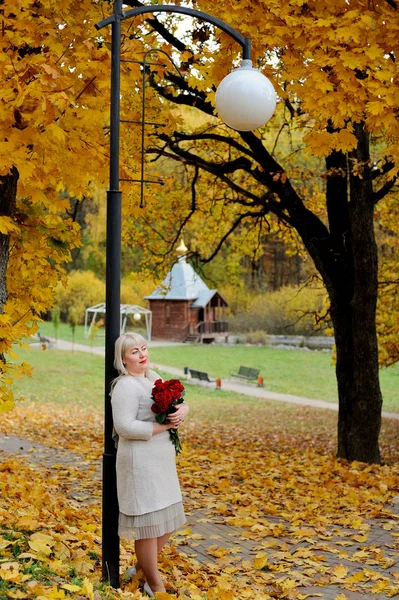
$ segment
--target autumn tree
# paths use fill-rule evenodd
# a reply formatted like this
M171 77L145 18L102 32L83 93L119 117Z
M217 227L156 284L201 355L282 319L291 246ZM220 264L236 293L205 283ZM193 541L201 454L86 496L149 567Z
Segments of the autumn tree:
M376 207L388 198L394 198L399 161L398 78L399 23L395 2L375 1L367 3L351 0L250 0L218 3L218 17L252 39L257 66L273 80L280 99L276 120L289 131L301 131L302 137L296 152L320 159L319 171L306 177L318 177L317 191L309 193L287 157L278 155L278 135L270 142L270 128L256 132L234 132L215 120L214 96L216 87L238 56L237 46L228 36L202 23L196 23L184 34L173 19L151 16L143 26L145 47L164 41L163 49L181 52L180 65L184 79L170 69L151 69L150 82L154 91L173 105L191 106L208 117L190 130L177 118L174 131L157 133L158 144L150 134L146 142L152 158L166 156L184 166L191 179L192 197L179 209L173 198L165 210L163 220L173 221L177 233L200 213L203 221L204 261L213 258L230 234L241 227L249 233L251 227L284 226L299 237L321 276L328 293L337 351L336 369L339 395L338 456L350 460L380 462L379 439L382 400L379 382L378 347L376 329L376 311L378 288L378 259L374 228ZM149 197L145 217L154 229L161 226L160 208L155 212ZM215 6L211 0L196 0L193 7L214 14ZM211 224L210 211L218 223L219 238L215 241ZM129 51L140 52L139 45L132 44ZM139 0L129 0L129 6L140 6Z
M70 259L70 251L80 243L78 226L68 212L70 207L65 191L80 200L89 193L92 183L106 181L108 168L108 140L107 136L109 75L109 55L102 51L102 42L96 34L94 23L103 16L102 2L62 0L56 3L46 0L16 0L12 2L1 0L0 67L1 92L0 111L0 312L1 401L4 407L12 402L11 382L13 377L29 368L25 365L18 367L12 346L35 332L40 315L51 307L56 282L65 278L63 265Z

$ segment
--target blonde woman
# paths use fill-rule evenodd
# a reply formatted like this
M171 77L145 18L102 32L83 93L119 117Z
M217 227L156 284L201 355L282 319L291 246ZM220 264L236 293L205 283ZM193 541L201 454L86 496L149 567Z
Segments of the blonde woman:
M158 569L158 555L173 531L185 523L185 518L180 487L176 469L175 450L170 438L169 429L178 428L187 416L189 409L185 403L178 405L176 412L169 416L166 424L158 424L151 409L152 402L151 393L154 381L160 377L149 368L149 357L146 340L140 334L124 333L115 342L115 356L114 365L119 375L113 383L111 397L117 454L116 465L119 508L119 535L124 538L135 540L136 565L128 570L128 575L132 576L137 570L142 570L146 579L144 590L153 598L155 592L164 592L165 588Z

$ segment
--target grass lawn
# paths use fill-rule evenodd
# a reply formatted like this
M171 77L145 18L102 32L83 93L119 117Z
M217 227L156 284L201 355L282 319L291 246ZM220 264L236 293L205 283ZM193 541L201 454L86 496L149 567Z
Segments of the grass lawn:
M58 329L57 333L52 322L43 322L39 324L39 331L43 336L65 340L80 344L100 346L104 346L105 342L105 331L103 327L99 329L96 338L89 340L84 337L84 331L85 329L83 325L76 325L73 338L73 331L70 325L66 323L59 323Z
M54 350L43 350L36 348L19 352L20 357L34 368L32 378L25 377L15 382L14 389L16 396L21 395L27 401L65 405L70 406L89 407L95 410L102 411L104 404L104 361L102 357L95 354ZM230 420L232 423L241 419L240 412L228 409L240 404L252 406L256 404L261 405L265 401L236 393L224 391L217 391L213 388L201 387L187 384L187 392L186 397L190 399L190 404L195 412L199 411L203 416L208 414L208 420L228 418L231 411ZM282 406L283 410L288 408L288 404L270 401L270 405L278 407ZM165 378L174 377L165 371L159 371L161 376ZM212 406L211 414L204 407L209 401Z
M242 365L259 368L264 378L265 386L268 390L336 402L337 398L335 372L330 353L260 347L235 346L231 347L205 346L180 346L156 347L151 349L152 363L182 368L189 365L208 372L215 377L228 377ZM102 357L89 353L32 349L19 352L20 358L34 367L33 380L26 377L16 382L15 391L27 398L35 400L53 401L59 398L64 402L74 402L102 406L104 370ZM381 371L381 384L384 400L384 410L390 412L399 412L399 364L394 367ZM200 394L201 388L193 387Z
M48 402L55 402L68 405L75 403L81 405L102 406L104 396L104 359L100 356L90 353L72 352L57 350L43 350L39 348L33 348L29 350L17 350L18 356L33 367L33 378L24 377L16 381L13 387L15 395L22 395L27 401Z
M249 420L259 429L258 436L274 435L276 445L283 446L283 438L292 442L299 436L301 443L313 448L317 446L330 453L335 454L337 413L332 411L251 397L246 395L186 384L186 397L191 409L190 415L195 423L208 423L208 427L216 430L220 427L245 427ZM104 403L103 380L103 358L95 354L52 350L35 349L20 351L21 358L33 366L34 370L33 377L17 380L14 386L15 395L21 394L27 401L39 404L60 405L73 411L73 406L102 414ZM396 456L399 452L396 421L383 419L381 441L385 456ZM166 371L159 372L165 378L171 377ZM287 354L299 354L286 351L281 351ZM281 437L277 432L281 427ZM273 433L269 430L272 423ZM31 426L27 423L29 431Z
M268 347L246 346L239 345L228 347L190 345L187 346L155 347L151 349L151 358L154 363L182 368L186 366L206 371L214 377L230 377L232 373L236 373L241 365L260 369L260 373L264 378L265 389L276 392L335 402L337 401L337 386L335 372L335 367L332 363L332 354L325 352L281 349ZM381 386L383 394L385 411L399 411L399 364L388 369L383 369L380 373Z
M259 346L247 346L238 344L233 346L184 345L151 347L151 358L153 363L181 368L182 369L187 366L208 372L211 376L224 378L231 377L231 373L236 373L241 365L260 369L266 389L274 392L285 393L333 402L337 402L337 386L334 366L331 352L292 350ZM380 371L380 379L384 402L383 409L389 412L399 412L399 364ZM84 327L80 325L75 328L75 343L99 346L104 346L104 339L100 330L97 338L91 341L84 338ZM72 341L72 330L69 324L60 323L57 338ZM52 322L45 322L39 325L42 335L56 337Z

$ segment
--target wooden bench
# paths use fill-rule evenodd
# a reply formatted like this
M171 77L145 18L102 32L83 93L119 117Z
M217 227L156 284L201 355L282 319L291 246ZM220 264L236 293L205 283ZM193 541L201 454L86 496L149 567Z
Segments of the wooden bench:
M203 381L205 381L211 383L217 381L214 379L209 377L208 373L197 370L187 367L186 366L185 371L185 372L189 373L191 377L191 378L196 379Z
M238 373L232 373L232 376L237 377L244 379L250 380L257 380L259 375L260 370L242 366L240 366L239 371Z

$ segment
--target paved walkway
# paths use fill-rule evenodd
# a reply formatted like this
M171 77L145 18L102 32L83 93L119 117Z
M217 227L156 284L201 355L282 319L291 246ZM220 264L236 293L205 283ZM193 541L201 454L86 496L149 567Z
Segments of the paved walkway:
M222 379L222 389L228 391L233 391L244 395L278 401L286 402L299 405L304 405L313 407L338 411L338 404L333 402L296 396L295 395L273 392L250 383L243 383L230 379ZM55 342L55 347L60 350L70 350L94 353L103 356L105 352L103 347L89 346L81 344L74 344L72 347L72 343L64 340L51 340ZM180 378L186 378L183 369L160 364L158 363L153 363L154 369L165 371ZM382 417L390 419L399 420L399 413L393 413L382 411ZM214 384L201 383L194 380L189 380L193 385L210 386L214 387ZM163 346L168 345L168 342L151 342L151 346ZM176 345L176 343L170 343L169 345Z

